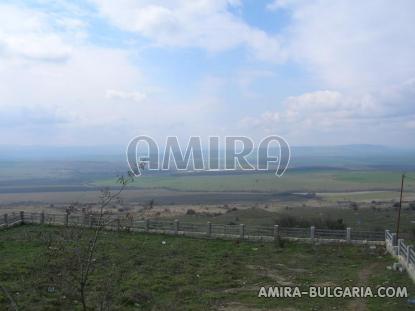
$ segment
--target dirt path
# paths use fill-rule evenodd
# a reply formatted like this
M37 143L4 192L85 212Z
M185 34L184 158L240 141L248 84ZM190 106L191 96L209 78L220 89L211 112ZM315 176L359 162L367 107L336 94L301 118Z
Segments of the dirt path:
M355 285L357 286L367 286L368 284L368 280L371 274L379 264L380 263L373 263L369 265L360 270L358 274L358 284ZM359 298L355 299L348 305L346 310L353 311L366 311L368 310L365 298Z

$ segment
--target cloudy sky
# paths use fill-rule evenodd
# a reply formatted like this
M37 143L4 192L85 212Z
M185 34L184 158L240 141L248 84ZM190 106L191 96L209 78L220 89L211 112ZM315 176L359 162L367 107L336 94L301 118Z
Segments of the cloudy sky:
M0 8L0 144L45 145L72 145L125 144L135 135L146 134L162 140L167 135L177 135L186 139L189 135L249 135L256 139L268 134L283 135L292 145L343 144L358 143L415 146L415 0L166 0L41 0L13 1L1 0Z

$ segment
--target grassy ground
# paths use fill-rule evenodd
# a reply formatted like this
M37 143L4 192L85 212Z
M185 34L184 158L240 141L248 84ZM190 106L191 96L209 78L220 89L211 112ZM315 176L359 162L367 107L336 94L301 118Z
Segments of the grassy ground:
M190 238L142 234L105 232L95 257L97 264L89 287L98 290L90 296L96 296L101 284L106 282L112 285L112 310L298 310L408 310L412 308L404 298L341 299L335 298L318 299L304 298L288 299L274 298L266 299L257 297L259 288L263 286L299 286L304 289L311 285L322 286L407 286L410 298L415 295L415 286L407 275L387 270L386 266L394 261L379 247L374 250L367 247L347 246L309 245L288 243L282 248L275 247L272 243L266 244L213 240L198 240ZM44 259L49 248L46 242L47 238L58 236L63 228L25 225L0 232L0 282L8 290L22 310L78 310L81 304L75 298L63 297L61 290L56 284L51 284L47 273L49 268ZM7 300L0 291L0 309L7 310ZM109 274L115 269L117 274Z

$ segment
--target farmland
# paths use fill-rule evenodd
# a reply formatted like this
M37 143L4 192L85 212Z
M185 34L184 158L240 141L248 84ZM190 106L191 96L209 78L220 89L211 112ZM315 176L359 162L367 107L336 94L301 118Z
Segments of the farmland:
M192 172L168 172L157 174L145 172L144 176L137 177L122 194L122 203L111 207L112 212L126 212L133 213L138 217L185 219L201 222L275 224L288 217L294 217L301 223L310 224L314 221L330 219L334 221L341 219L346 226L361 230L369 229L373 230L394 229L396 221L396 203L399 199L400 172L395 170L377 169L358 170L341 168L315 168L290 169L280 179L271 173L231 172L200 173ZM117 189L116 172L122 165L111 162L105 163L68 163L64 164L40 162L36 165L25 163L15 163L9 167L3 163L4 169L0 178L0 202L2 210L9 213L23 210L28 212L44 210L51 212L61 212L72 203L89 204L97 201L100 194L99 190L106 187ZM414 212L409 205L415 201L415 174L409 171L404 190L404 208L402 212L402 229L409 233L413 231L415 218ZM194 211L196 215L186 215L189 210ZM148 209L149 202L153 202L152 208ZM58 166L65 169L57 170Z
M198 222L264 224L271 225L295 218L298 225L310 225L314 222L341 221L346 226L361 230L379 230L395 228L401 173L407 171L405 183L401 224L404 232L415 234L414 226L415 218L413 207L415 203L415 176L413 162L415 152L372 146L340 146L336 147L294 147L292 165L282 177L278 178L272 172L230 171L209 172L181 171L153 172L145 170L143 176L136 178L121 195L122 201L109 207L112 213L130 213L139 218L191 219ZM69 157L65 149L49 160L39 155L33 160L34 155L19 160L16 155L0 162L0 210L9 213L21 211L36 212L43 210L50 212L61 212L71 205L76 205L79 210L97 203L102 188L118 189L117 176L124 174L128 171L122 155L110 156ZM27 154L19 152L19 156L23 157Z
M269 173L257 174L254 173L236 174L205 175L196 173L191 175L187 174L171 176L144 176L136 179L133 186L139 188L166 188L179 191L224 191L259 192L274 192L278 193L291 192L342 192L365 191L395 191L399 188L400 182L400 172L392 171L369 171L335 170L314 169L312 170L298 170L288 171L284 176L279 178L274 175ZM95 185L102 186L114 186L116 181L113 177L112 179L102 180L94 182ZM415 180L409 180L406 186L407 191L415 191Z

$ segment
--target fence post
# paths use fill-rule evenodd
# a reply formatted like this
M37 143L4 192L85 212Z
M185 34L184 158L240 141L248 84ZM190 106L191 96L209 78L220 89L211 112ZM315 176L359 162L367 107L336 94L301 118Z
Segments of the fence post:
M150 219L145 219L145 231L148 232L149 232L150 223Z
M244 224L240 224L240 238L243 239L244 239L245 235L245 226Z
M407 246L407 257L406 261L407 259L407 263L409 266L410 262L410 255L413 248L412 246Z
M387 238L390 233L390 230L385 230L385 242L389 239Z
M274 238L274 241L278 241L279 239L279 225L274 225L274 230L273 234Z
M392 244L393 246L397 246L397 238L396 233L392 233Z
M20 216L21 224L24 224L24 211L20 211Z
M398 250L397 255L399 256L401 253L401 248L400 250L401 246L401 245L403 241L403 239L398 239Z
M43 210L40 215L40 224L42 224L42 226L45 222L45 214Z
M211 235L212 230L212 226L211 222L207 222L207 236L210 237Z
M351 241L351 229L352 228L348 227L346 229L346 239L347 243L350 243Z
M8 227L8 214L4 214L4 219L5 227Z
M177 218L174 222L175 226L174 227L174 234L177 235L179 231L179 221Z
M85 227L87 223L86 218L87 218L86 213L85 211L82 211L81 222L81 226L84 227Z
M70 212L66 211L64 223L65 226L68 226L69 224L69 213Z
M403 239L398 239L398 256L401 255L402 255L401 249L401 245L404 244L403 241Z
M310 229L310 238L313 242L314 241L315 235L315 226L311 226Z

